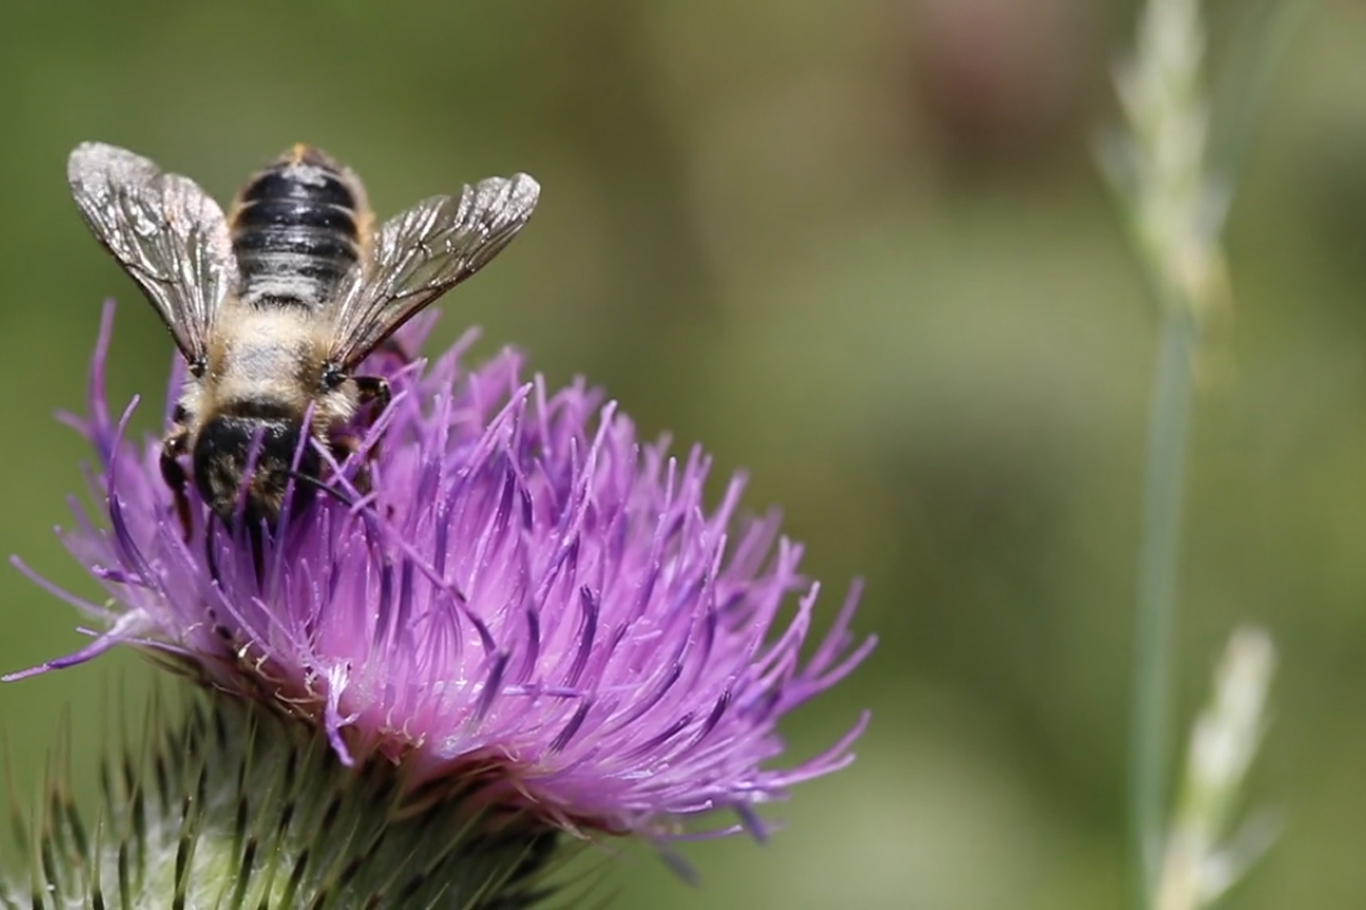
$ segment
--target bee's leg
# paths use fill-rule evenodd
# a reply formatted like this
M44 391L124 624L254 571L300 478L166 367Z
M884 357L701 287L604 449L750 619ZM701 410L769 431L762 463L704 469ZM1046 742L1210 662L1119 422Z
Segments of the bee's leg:
M176 511L186 542L190 539L192 530L190 505L186 492L187 477L178 459L187 449L188 433L182 428L178 427L164 439L160 455L160 468L163 479L172 492Z
M358 392L360 405L364 407L370 404L375 404L367 424L372 424L389 406L391 399L391 391L388 383L383 377L369 376L352 377ZM367 455L367 461L373 461L379 457L379 442L377 438L373 443ZM359 442L359 438L350 450L353 454L357 449Z
M362 406L374 402L378 404L376 415L383 412L389 405L391 398L391 394L388 382L384 378L375 376L351 377L359 394L359 401Z

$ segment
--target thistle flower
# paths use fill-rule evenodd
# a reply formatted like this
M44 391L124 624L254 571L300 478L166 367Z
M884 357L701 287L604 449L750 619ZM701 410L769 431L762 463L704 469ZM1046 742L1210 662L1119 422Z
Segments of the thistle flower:
M875 643L854 644L849 629L859 590L854 586L826 637L802 659L820 588L797 573L801 547L779 537L775 515L737 522L743 479L732 479L714 510L702 504L710 460L696 448L682 462L667 455L665 443L641 444L630 421L581 381L552 394L540 377L525 382L519 355L507 351L475 371L460 363L469 338L427 367L380 352L365 367L390 379L395 400L344 465L332 464L327 494L286 510L276 528L261 536L206 520L205 504L190 489L194 526L187 540L158 467L158 443L125 438L130 409L115 422L105 402L104 376L113 306L106 312L92 367L87 417L70 420L95 446L100 464L92 480L100 518L76 506L76 525L62 539L111 598L100 606L57 591L104 627L86 649L8 679L83 662L120 643L147 649L226 692L268 704L317 726L343 764L393 763L410 789L481 786L481 800L527 813L554 828L672 836L688 818L716 809L734 809L742 823L713 833L765 832L754 807L784 796L791 785L847 766L867 715L823 754L785 769L769 767L784 749L776 730L780 717L850 673ZM404 330L399 347L414 351L430 321Z

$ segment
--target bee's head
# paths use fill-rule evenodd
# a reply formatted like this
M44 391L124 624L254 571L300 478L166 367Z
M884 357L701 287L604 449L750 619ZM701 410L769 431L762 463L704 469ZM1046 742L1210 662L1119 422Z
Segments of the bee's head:
M262 520L274 527L285 504L285 497L293 476L292 506L302 507L312 495L314 485L296 478L294 473L315 479L321 471L321 461L314 447L305 443L301 452L302 426L300 422L283 417L219 415L209 420L198 432L192 456L194 481L201 495L216 514L231 526L240 511L248 528L256 528ZM243 482L254 451L254 472L249 484ZM296 456L299 460L297 470L293 467Z

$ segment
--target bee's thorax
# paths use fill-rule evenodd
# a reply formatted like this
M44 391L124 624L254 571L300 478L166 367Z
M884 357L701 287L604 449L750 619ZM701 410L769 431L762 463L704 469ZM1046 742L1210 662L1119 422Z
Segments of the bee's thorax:
M189 377L181 403L206 421L216 414L252 416L262 407L287 413L291 419L301 422L312 407L312 424L320 434L349 420L356 410L356 393L349 383L334 388L326 382L327 324L312 311L302 307L258 306L237 300L225 302L215 335L210 342L204 375L200 378Z

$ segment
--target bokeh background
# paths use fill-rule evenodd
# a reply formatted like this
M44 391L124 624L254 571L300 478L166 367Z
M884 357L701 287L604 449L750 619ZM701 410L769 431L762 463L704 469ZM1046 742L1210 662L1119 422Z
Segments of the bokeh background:
M116 402L141 392L159 403L171 347L150 309L84 230L66 193L63 161L75 142L93 137L134 148L227 198L250 171L299 139L322 145L359 170L381 215L484 175L527 169L545 186L538 218L502 259L447 299L438 342L481 324L484 355L515 342L555 382L581 373L608 387L648 434L706 443L722 471L750 470L752 507L780 504L832 611L853 576L869 582L858 628L881 635L881 648L851 680L794 717L786 730L799 755L822 748L869 706L875 717L852 769L801 788L774 813L787 827L764 847L739 839L684 847L703 884L685 885L646 850L594 849L587 860L621 908L1117 908L1125 898L1123 796L1138 489L1156 318L1091 155L1098 129L1116 122L1108 69L1130 44L1134 4L1091 0L575 0L548 2L57 3L0 5L0 339L0 546L76 591L92 591L53 537L88 452L51 414L78 407L102 298L120 298L111 380ZM1197 413L1186 536L1179 668L1182 717L1201 701L1211 661L1231 628L1247 618L1269 625L1283 653L1272 728L1248 798L1280 814L1282 838L1230 907L1366 907L1366 195L1366 4L1321 0L1273 83L1228 234L1237 310L1217 343L1225 379L1207 386ZM152 673L137 657L122 655L0 689L0 715L19 801L30 801L59 728L71 726L76 777L87 777L117 689L135 706ZM71 609L9 571L0 572L0 668L17 670L77 645ZM1209 7L1216 63L1231 56L1250 4L1225 0ZM158 431L148 407L138 427Z

